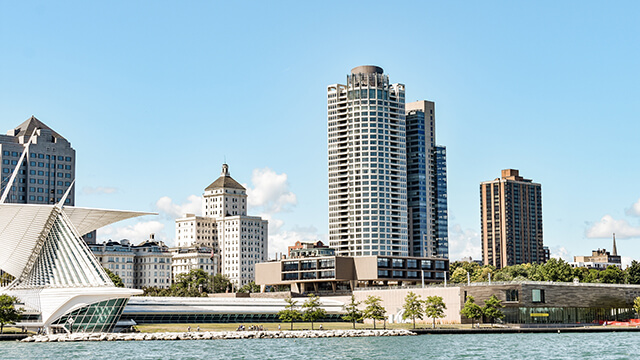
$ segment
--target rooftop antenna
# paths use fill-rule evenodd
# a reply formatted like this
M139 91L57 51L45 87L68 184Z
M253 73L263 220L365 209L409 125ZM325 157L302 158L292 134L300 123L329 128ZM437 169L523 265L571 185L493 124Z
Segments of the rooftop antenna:
M5 203L6 199L8 196L9 192L23 162L25 157L29 151L29 146L35 138L36 133L39 128L35 128L28 142L24 146L24 150L11 176L6 185L5 190L2 195L0 199L0 203Z

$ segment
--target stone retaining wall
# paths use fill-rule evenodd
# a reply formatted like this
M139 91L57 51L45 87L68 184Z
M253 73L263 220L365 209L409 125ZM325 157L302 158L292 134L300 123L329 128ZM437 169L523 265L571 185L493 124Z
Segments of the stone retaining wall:
M164 340L203 340L226 339L244 339L267 338L271 339L282 338L318 338L341 337L364 337L387 336L407 336L416 334L408 330L400 329L394 330L332 330L298 331L221 331L213 332L209 331L199 332L174 332L152 333L81 333L67 334L39 335L31 336L20 341L23 342L66 342L89 341L141 341Z

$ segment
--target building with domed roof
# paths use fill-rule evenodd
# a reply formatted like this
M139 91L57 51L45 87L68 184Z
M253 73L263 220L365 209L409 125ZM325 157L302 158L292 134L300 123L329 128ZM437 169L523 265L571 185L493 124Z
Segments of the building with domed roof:
M206 187L203 196L203 203L202 216L187 214L183 217L176 220L176 243L179 248L202 247L211 248L211 258L218 260L212 262L218 264L217 272L227 276L237 288L255 280L255 264L266 261L268 252L268 221L258 217L247 215L247 196L246 189L239 183L231 177L228 165L223 163L221 176ZM175 277L178 273L176 268L173 272Z

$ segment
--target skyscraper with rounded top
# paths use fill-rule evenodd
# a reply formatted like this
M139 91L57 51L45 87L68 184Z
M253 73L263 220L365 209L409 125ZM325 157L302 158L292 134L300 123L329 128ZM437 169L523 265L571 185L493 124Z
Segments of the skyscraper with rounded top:
M366 65L353 68L347 78L346 85L336 84L327 86L328 122L328 170L329 192L329 244L336 250L336 254L353 256L384 255L409 256L407 221L407 173L405 119L405 85L397 83L392 85L381 67Z

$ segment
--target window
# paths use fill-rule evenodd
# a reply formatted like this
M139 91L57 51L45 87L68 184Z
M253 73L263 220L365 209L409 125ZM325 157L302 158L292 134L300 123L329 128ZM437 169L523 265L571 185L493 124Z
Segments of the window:
M540 289L532 289L532 303L545 303L545 297L544 290Z
M404 260L402 259L392 259L392 264L393 268L403 268L404 266Z
M389 267L389 259L385 258L379 258L378 261L378 267L382 267L384 268Z
M515 302L519 301L519 297L518 290L514 289L509 289L511 290L506 290L506 301L509 302Z

